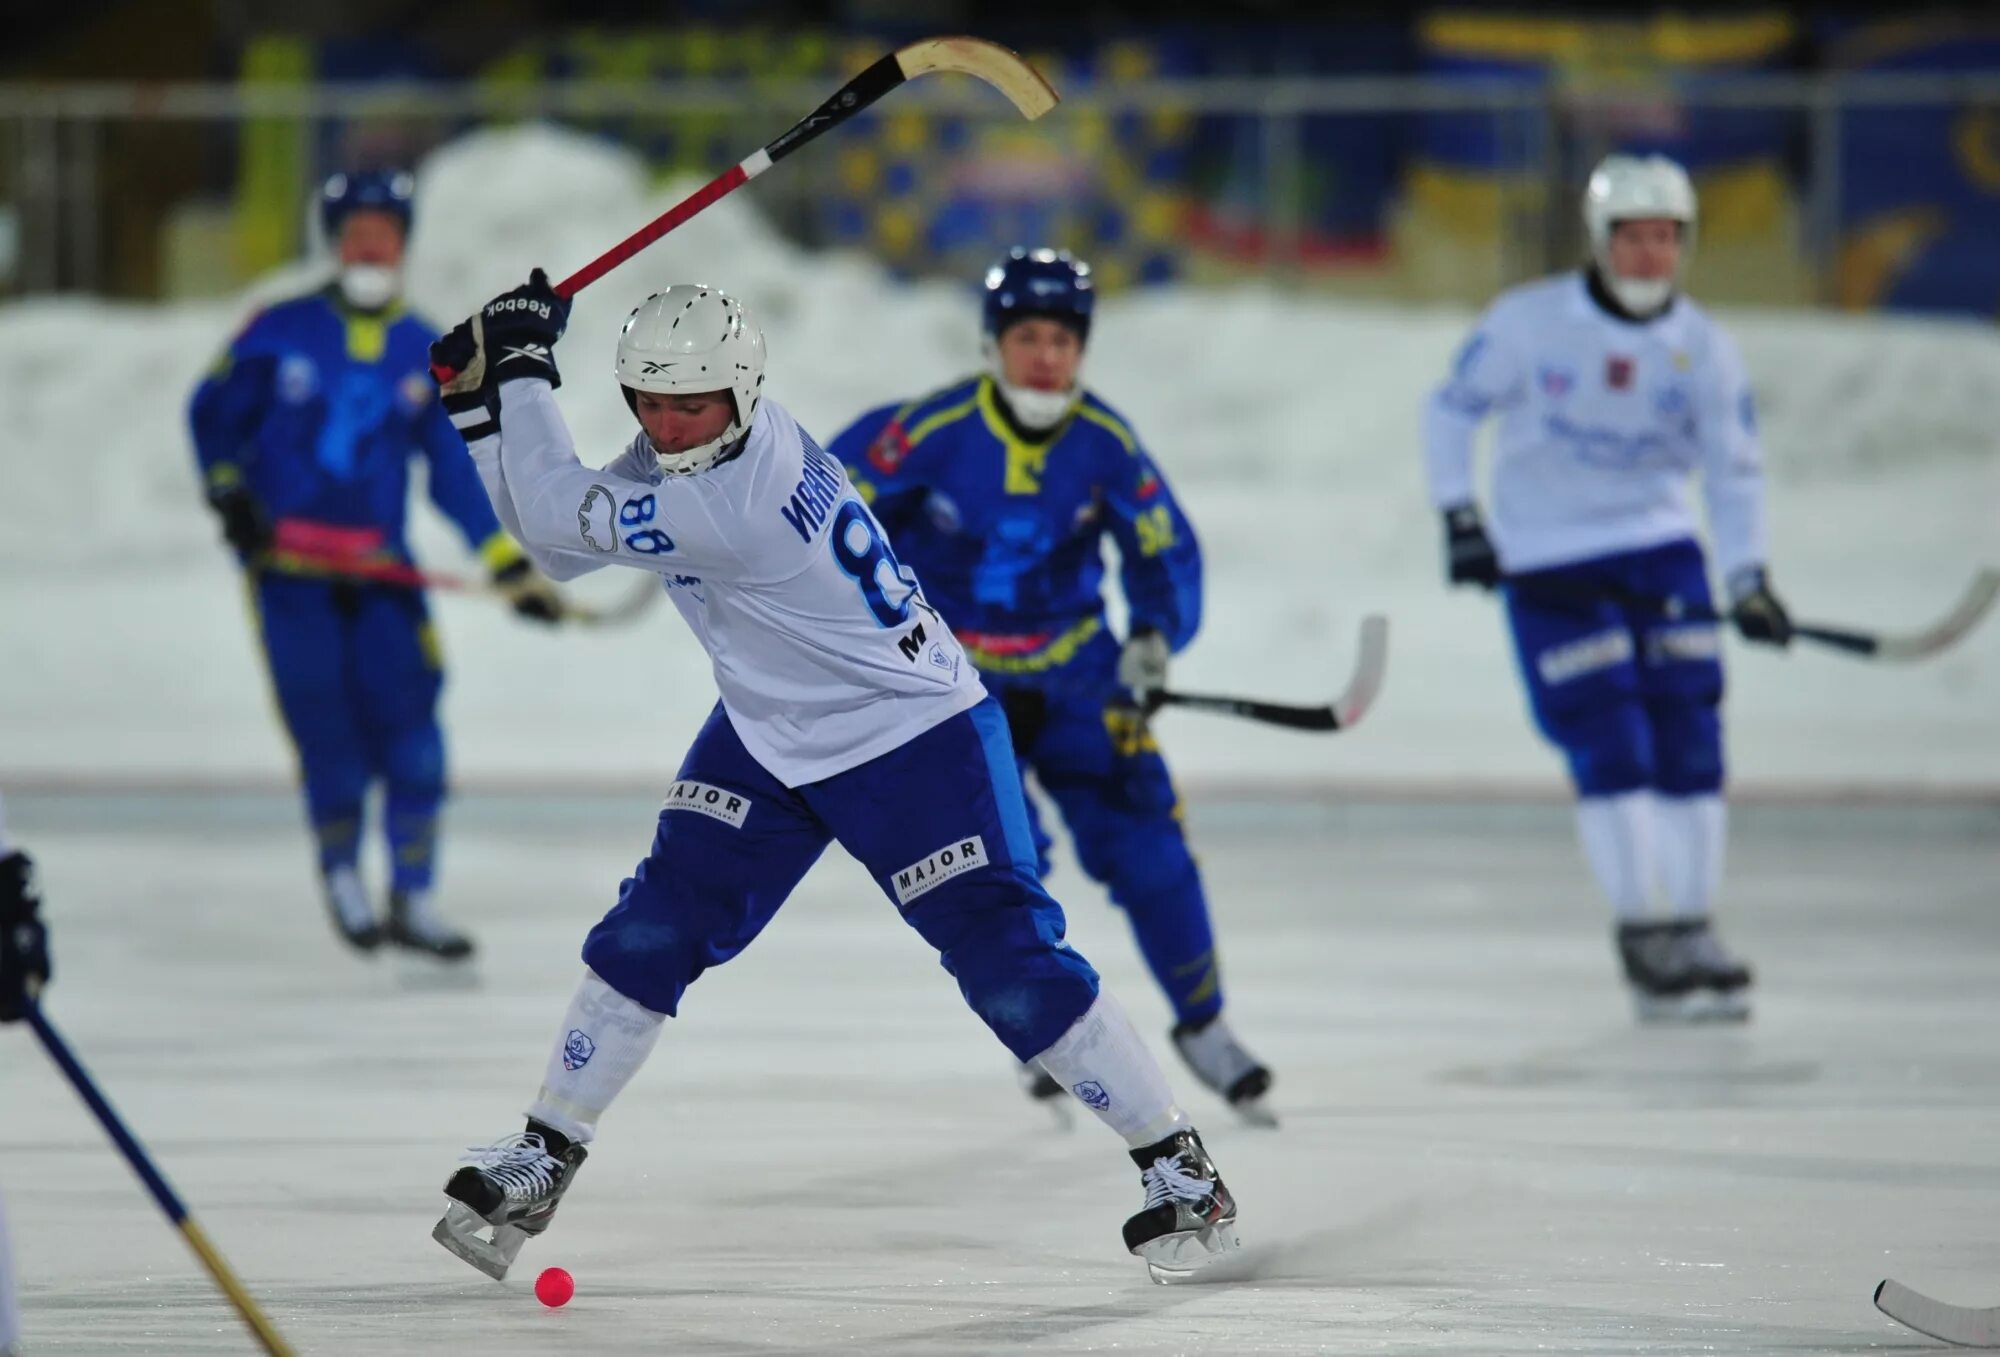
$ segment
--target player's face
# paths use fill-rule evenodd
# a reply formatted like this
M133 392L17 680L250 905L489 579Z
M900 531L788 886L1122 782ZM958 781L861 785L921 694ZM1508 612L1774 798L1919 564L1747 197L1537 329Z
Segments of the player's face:
M1621 278L1649 280L1672 278L1677 274L1681 255L1681 224L1672 218L1623 220L1614 224L1609 241L1609 264L1612 274Z
M349 213L342 220L336 248L341 265L373 265L392 268L400 266L404 252L403 232L399 219L389 212L372 209L358 209Z
M636 412L643 429L657 451L662 454L673 455L713 442L725 432L735 416L734 400L727 390L692 394L667 394L640 392L636 394Z
M1033 317L1015 322L1002 332L998 345L1003 376L1010 385L1038 391L1064 392L1074 385L1082 354L1082 344L1075 332L1061 322L1044 317Z

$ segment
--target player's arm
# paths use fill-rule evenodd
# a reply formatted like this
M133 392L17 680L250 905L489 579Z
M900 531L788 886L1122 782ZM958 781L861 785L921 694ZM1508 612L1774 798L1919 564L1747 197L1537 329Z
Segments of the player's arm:
M1477 503L1474 475L1474 443L1483 421L1520 400L1522 388L1520 368L1504 318L1497 307L1489 310L1456 352L1450 374L1425 403L1423 422L1425 464L1430 500L1443 519L1448 580L1453 584L1472 583L1491 588L1500 581L1498 557L1485 531Z
M911 463L911 450L905 420L916 403L884 405L865 413L835 437L828 446L829 454L843 464L852 483L884 528L893 535L897 525L921 504L925 488Z
M465 442L441 402L430 402L418 420L417 437L427 465L430 500L457 527L470 548L480 557L494 584L504 590L517 614L535 621L552 622L560 618L560 600L517 543L497 517L501 503L511 508L499 469L497 438L491 438L492 485L488 485Z
M221 521L224 538L245 559L269 547L273 534L268 513L244 483L244 466L253 449L253 435L268 411L273 394L277 355L269 343L267 318L258 316L237 335L195 389L188 408L189 425L206 501Z
M1130 628L1119 671L1120 685L1143 694L1166 687L1167 659L1192 642L1200 624L1203 598L1203 565L1196 533L1149 454L1135 441L1124 444L1130 434L1120 426L1118 444L1107 443L1108 469L1100 484L1108 527L1118 545L1121 560L1120 583L1128 604Z
M1744 639L1783 646L1791 639L1791 623L1785 607L1774 592L1767 567L1768 544L1765 523L1763 460L1757 429L1754 398L1739 352L1728 336L1717 328L1704 365L1699 417L1703 456L1703 488L1715 553L1730 599L1733 618Z

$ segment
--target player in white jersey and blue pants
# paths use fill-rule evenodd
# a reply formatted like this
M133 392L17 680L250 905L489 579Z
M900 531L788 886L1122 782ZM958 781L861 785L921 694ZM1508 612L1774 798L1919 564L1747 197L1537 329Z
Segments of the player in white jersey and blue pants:
M552 395L568 307L539 272L433 346L433 371L504 527L558 581L611 564L652 571L710 656L721 699L683 761L646 853L582 948L587 971L559 1030L524 1131L477 1153L445 1186L450 1202L435 1237L470 1264L501 1277L526 1237L545 1229L607 1107L637 1071L694 979L747 948L824 849L836 840L864 865L901 917L935 947L967 1003L1020 1061L1038 1061L1125 1139L1148 1194L1124 1241L1158 1273L1197 1268L1234 1245L1235 1204L1151 1056L1088 962L1065 943L1063 910L1044 891L1005 716L841 469L777 403L763 396L764 338L739 302L712 288L682 284L650 297L631 314L618 343L617 379L641 432L603 471L579 463Z
M8 842L4 805L0 805L0 1025L18 1021L50 973L46 934L39 915L39 902L31 859ZM19 1318L10 1246L4 1212L0 1210L0 1357L10 1357L19 1341Z
M1503 588L1518 663L1537 726L1564 753L1578 798L1577 819L1586 857L1616 916L1619 953L1643 1018L1747 1017L1750 969L1724 949L1710 922L1726 837L1719 635L1689 485L1698 472L1729 616L1745 640L1786 646L1792 627L1766 573L1763 483L1753 399L1736 347L1720 327L1676 288L1696 228L1696 197L1683 169L1667 158L1611 155L1593 171L1583 209L1593 257L1587 268L1508 290L1484 314L1425 409L1425 448L1431 500L1444 516L1450 582ZM1489 521L1478 509L1473 474L1473 438L1487 419L1498 420Z

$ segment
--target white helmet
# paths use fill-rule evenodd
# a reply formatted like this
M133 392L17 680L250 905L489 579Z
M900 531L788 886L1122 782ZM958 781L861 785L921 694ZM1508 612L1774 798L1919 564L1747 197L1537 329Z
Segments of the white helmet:
M763 335L741 302L716 289L700 284L676 284L647 298L628 318L618 342L615 369L629 404L636 410L636 392L694 394L725 390L733 397L736 416L718 439L677 454L658 454L662 469L671 474L693 474L707 469L747 434L754 418L764 374L765 350Z
M1609 266L1609 245L1614 225L1623 220L1666 218L1682 224L1681 269L1685 268L1693 247L1697 209L1695 192L1686 172L1678 163L1662 155L1642 157L1615 153L1603 159L1592 172L1583 199L1583 215L1598 273L1619 303L1635 315L1644 316L1660 311L1671 297L1679 275L1663 279L1630 279L1617 277Z

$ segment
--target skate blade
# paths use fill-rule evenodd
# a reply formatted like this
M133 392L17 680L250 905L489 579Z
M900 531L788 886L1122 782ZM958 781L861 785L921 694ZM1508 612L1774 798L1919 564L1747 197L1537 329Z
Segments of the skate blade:
M1150 1279L1156 1284L1170 1285L1188 1281L1198 1273L1241 1247L1236 1221L1232 1219L1197 1231L1187 1231L1166 1235L1131 1250L1147 1264Z
M1751 1015L1749 993L1743 990L1733 992L1697 991L1678 996L1662 997L1634 993L1635 1011L1640 1022L1661 1025L1694 1025L1712 1023L1738 1023L1748 1021Z
M483 986L476 956L453 959L440 958L418 949L387 947L386 951L391 961L391 972L398 989L416 992L457 992L478 990Z
M1232 1103L1231 1108L1245 1124L1255 1128L1276 1130L1279 1126L1279 1119L1264 1097Z
M493 1226L462 1203L453 1201L432 1232L433 1239L471 1266L497 1281L503 1280L529 1235L518 1227L510 1225ZM480 1230L490 1230L490 1236L481 1238Z

